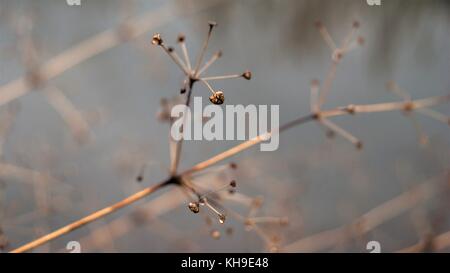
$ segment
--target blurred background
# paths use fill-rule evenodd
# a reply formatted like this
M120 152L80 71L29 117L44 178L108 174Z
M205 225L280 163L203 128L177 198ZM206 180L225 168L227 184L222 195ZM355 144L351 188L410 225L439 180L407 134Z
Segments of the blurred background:
M382 0L381 6L370 6L363 0L327 0L169 1L81 0L81 6L69 6L64 0L0 0L0 130L1 134L0 193L0 248L8 251L136 192L167 177L169 162L168 125L157 120L161 98L174 98L178 93L184 76L163 51L150 43L153 33L161 33L166 43L175 45L178 33L184 33L191 58L199 52L208 29L207 20L217 21L218 26L211 39L208 55L223 49L223 57L208 70L209 75L241 73L248 68L254 73L251 81L233 80L214 83L215 87L225 91L228 104L280 105L280 124L309 113L310 82L314 79L324 80L331 63L331 53L314 24L319 19L337 42L345 38L355 20L362 24L358 32L365 40L364 45L346 55L340 64L325 109L352 104L366 104L401 100L386 89L386 82L394 81L416 99L447 95L450 91L450 4L444 0ZM447 184L450 159L450 128L447 124L419 115L410 118L399 111L339 117L333 120L363 141L365 149L359 150L339 137L328 139L322 128L313 123L294 128L281 135L280 148L274 152L261 152L255 147L228 160L238 163L238 168L231 174L238 183L237 193L263 201L257 215L289 218L289 225L265 224L255 231L232 217L224 225L212 224L187 210L186 197L168 189L38 248L35 252L65 252L68 241L80 241L83 252L243 252L278 251L367 252L367 241L379 241L383 252L397 251L421 242L429 242L420 251L449 251L448 247L432 248L432 239L450 229L448 190L443 186L432 196L407 201L408 208L364 232L354 231L352 223L365 213L423 183ZM184 144L180 168L185 169L239 143L232 141L189 141ZM222 184L223 174L213 173L198 179L200 183ZM223 206L242 214L250 208L224 200ZM450 115L449 103L433 107L446 116ZM207 98L209 91L198 85L193 94ZM135 180L145 164L145 174L142 183ZM43 72L38 68L46 65L48 69Z

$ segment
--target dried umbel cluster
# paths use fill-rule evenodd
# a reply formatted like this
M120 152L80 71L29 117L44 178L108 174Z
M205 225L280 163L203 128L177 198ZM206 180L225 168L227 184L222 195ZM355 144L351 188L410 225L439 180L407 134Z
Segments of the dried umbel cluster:
M351 30L349 32L339 44L333 39L325 26L320 21L316 22L316 27L332 53L331 57L332 61L332 64L323 84L321 86L319 80L314 80L311 82L310 95L310 109L319 124L325 128L328 137L332 137L338 134L352 143L357 149L361 149L363 146L362 142L350 133L325 117L321 116L321 109L326 100L326 98L331 89L333 80L335 79L337 67L340 62L346 54L364 44L364 38L356 35L361 23L357 21L353 22Z
M230 227L220 228L221 225L225 225L228 217L240 223L246 231L253 232L262 240L267 250L275 252L279 249L280 237L278 234L281 228L287 225L289 221L286 217L266 216L259 216L258 213L261 209L263 204L263 197L250 197L240 192L236 192L237 182L231 178L237 167L237 163L231 163L222 165L197 173L193 176L189 175L185 175L180 178L180 184L183 191L190 201L186 207L194 214L202 216L205 220L205 226L209 231L209 235L214 239L220 239L222 236L221 228L226 235L231 236L234 230ZM223 185L223 182L217 182L222 185L215 189L209 190L202 188L199 183L193 183L201 176L209 180L214 179L221 177L220 181L225 180L231 181ZM248 210L248 213L243 213L231 208L227 208L223 205L225 201L243 206L244 210ZM212 221L210 215L211 214L218 220ZM271 232L275 231L278 235L273 235ZM212 174L216 178L211 178ZM217 222L220 226L216 226Z
M323 110L322 108L331 89L334 80L336 76L337 66L345 55L351 51L364 44L364 38L356 35L360 26L359 22L355 21L351 29L339 45L337 44L330 34L325 26L320 22L316 22L316 26L331 52L332 64L322 85L318 80L312 80L310 87L310 110L314 119L321 126L325 128L328 137L332 137L339 135L351 143L358 149L363 149L363 142L352 134L329 119L333 117L346 114L353 115L360 113L384 112L396 110L402 111L413 120L415 126L420 138L422 144L426 143L427 139L417 121L414 120L413 111L417 112L444 123L450 125L450 118L429 108L429 107L446 102L450 100L450 96L436 97L419 100L414 100L404 91L393 82L388 83L388 90L398 95L404 102L383 103L368 105L355 105L351 104L334 110Z
M333 117L363 113L369 113L395 111L402 111L409 115L414 111L421 111L426 115L448 123L448 118L435 111L428 109L432 106L450 101L450 95L416 100L406 99L402 101L361 105L350 105L326 110L322 109L336 72L337 65L344 56L357 46L365 43L362 37L355 38L360 23L355 22L350 32L339 46L335 42L322 24L318 22L317 27L331 50L332 66L322 86L317 79L311 83L311 111L308 115L299 117L284 124L277 129L234 146L181 172L177 170L182 141L176 142L173 155L171 151L171 168L168 178L143 189L112 205L102 209L43 236L12 251L16 253L28 251L101 218L130 205L168 186L176 186L186 194L187 199L179 200L169 195L168 199L178 205L185 204L190 211L197 215L202 215L203 211L213 212L219 223L225 224L227 217L231 217L243 223L247 230L254 230L265 242L267 247L272 251L278 251L281 244L279 236L272 236L262 229L262 225L274 224L278 227L288 224L287 218L260 216L255 215L262 205L262 198L250 198L235 190L237 184L231 179L227 179L226 184L211 191L200 186L194 180L204 172L214 173L224 169L237 169L235 164L213 167L235 155L240 153L263 141L266 137L312 121L318 122L327 129L330 135L338 134L349 140L358 148L362 148L362 142L329 120ZM193 84L198 81L204 83L213 93L210 99L213 103L219 104L224 102L224 96L209 85L209 81L241 77L248 80L252 77L250 72L228 76L206 77L200 75L222 55L218 52L200 68L212 31L217 24L210 22L208 35L194 69L192 68L187 51L184 36L179 36L178 40L184 55L184 61L178 56L173 48L166 47L160 34L154 35L152 43L163 48L180 68L186 76L181 93L186 93L186 103L188 107ZM397 215L413 203L417 203L416 197L411 200L411 196L423 195L429 197L430 187L427 183L393 200L393 204L401 206L393 210ZM391 208L384 204L364 215L355 224L358 228L365 227L366 232L377 225L366 227L360 224L367 222L380 224L386 219L378 219L379 216L392 217ZM318 241L321 245L337 245L341 237L333 234L348 236L348 228L339 229L312 236L314 241ZM250 208L250 212L244 216L222 206L224 200L236 202ZM304 246L310 247L313 240L309 237L280 249L287 251L291 249L302 250ZM219 230L213 229L209 232L213 238L218 239L221 234ZM143 173L137 178L141 182L144 178ZM207 226L212 225L213 221L207 220ZM167 118L167 113L163 113L162 119ZM231 234L232 230L227 228L226 233Z
M248 70L239 74L216 76L203 76L210 66L222 57L222 51L218 51L211 56L209 60L204 63L203 62L204 57L208 48L210 38L214 29L218 25L214 22L208 22L209 28L206 39L194 66L191 62L186 44L186 37L182 34L179 35L177 40L182 52L182 57L179 56L174 48L166 45L163 39L159 33L153 35L152 42L153 45L160 46L171 58L176 65L181 69L185 76L181 90L182 94L189 92L188 97L190 97L190 93L195 82L200 82L212 93L209 99L213 104L220 105L225 102L225 96L223 90L216 90L212 87L210 82L214 81L238 78L242 78L248 80L252 79L252 73Z
M429 107L439 103L440 101L436 99L434 102L431 100L424 104L424 103L418 105L407 92L400 87L394 82L392 81L387 83L387 89L391 92L396 95L400 98L404 100L403 114L409 118L410 118L416 130L419 139L419 143L424 146L428 145L429 138L420 125L416 117L415 113L420 114L427 117L435 120L441 122L450 126L450 117L447 116L430 108Z

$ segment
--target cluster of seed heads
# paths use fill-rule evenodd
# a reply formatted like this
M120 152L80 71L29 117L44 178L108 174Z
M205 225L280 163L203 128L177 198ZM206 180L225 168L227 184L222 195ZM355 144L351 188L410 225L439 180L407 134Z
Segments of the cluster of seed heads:
M212 94L209 98L210 102L216 105L222 105L225 101L225 96L223 90L216 90L211 86L210 82L218 80L223 80L237 78L242 78L248 80L252 79L252 73L248 70L240 74L225 75L219 76L202 76L214 62L222 57L222 51L219 51L213 54L209 60L202 65L204 56L207 50L210 38L213 30L217 25L216 23L211 21L208 23L209 27L208 34L201 51L194 66L191 62L187 48L185 35L181 34L178 37L177 42L180 46L182 52L183 58L179 56L173 47L167 47L165 44L163 39L159 33L153 35L152 44L163 48L165 52L169 55L174 62L182 71L186 75L180 92L183 95L188 89L190 93L194 83L199 82L206 86L208 90L210 90Z
M229 193L233 193L232 189L236 188L237 184L234 180L224 187L214 191L206 193L207 194L200 195L196 193L198 196L198 200L193 202L190 202L188 205L189 210L194 213L196 214L200 212L200 206L205 206L212 210L218 217L219 221L219 223L223 224L226 220L226 216L225 214L220 212L215 206L213 206L209 200L208 196L212 195L224 190L228 190Z

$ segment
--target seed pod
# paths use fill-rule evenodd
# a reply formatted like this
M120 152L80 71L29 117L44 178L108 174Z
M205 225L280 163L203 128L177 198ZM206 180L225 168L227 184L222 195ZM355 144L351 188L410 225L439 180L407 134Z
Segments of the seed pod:
M223 214L219 214L219 222L220 224L224 224L225 220L226 220L226 216Z
M181 34L179 34L177 39L178 43L183 43L185 40L185 35Z
M199 205L197 202L190 202L188 206L188 207L192 212L196 214L199 213L200 210Z
M152 44L155 45L159 45L159 46L163 44L163 41L160 34L158 33L157 33L153 35L152 40Z
M242 74L242 77L246 79L247 80L251 80L252 76L252 75L251 71L247 70Z
M209 99L210 99L211 103L216 104L214 105L219 105L223 104L225 100L224 93L222 91L218 91L211 95Z

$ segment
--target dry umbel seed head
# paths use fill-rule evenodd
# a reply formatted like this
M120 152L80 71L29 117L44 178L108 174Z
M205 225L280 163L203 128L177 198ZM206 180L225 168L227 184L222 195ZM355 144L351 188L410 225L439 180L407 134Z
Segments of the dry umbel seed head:
M221 105L223 104L225 100L224 93L221 91L217 91L212 95L211 95L209 99L211 102L212 103L216 105Z

